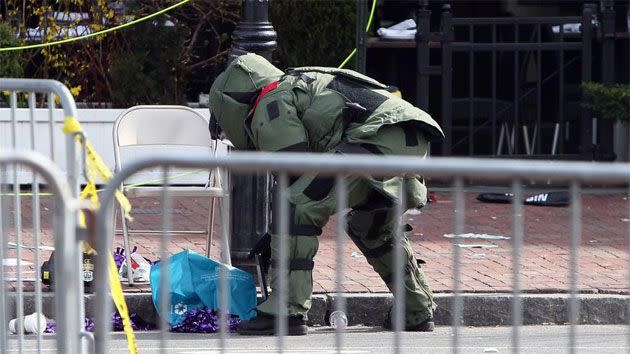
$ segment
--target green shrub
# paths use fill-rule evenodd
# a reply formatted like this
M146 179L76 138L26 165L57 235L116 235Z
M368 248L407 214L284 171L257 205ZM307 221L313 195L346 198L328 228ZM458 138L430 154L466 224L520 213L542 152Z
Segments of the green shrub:
M7 78L18 78L22 77L23 73L24 59L22 55L22 51L10 51L6 52L0 52L0 77ZM10 25L0 21L0 48L15 47L21 45L21 41L17 38L15 33Z
M619 84L605 85L600 83L588 82L582 84L583 88L587 90L590 93L591 97L590 101L586 103L586 105L601 116L598 117L605 119L630 120L630 85Z
M179 56L181 48L185 39L181 26L165 27L161 21L142 23L131 27L124 31L125 40L121 41L122 46L113 51L109 71L112 89L112 104L117 107L127 107L139 104L184 104L184 94L185 88L181 77L182 63Z
M272 0L270 4L270 19L278 35L278 47L275 53L275 59L280 68L310 65L325 66L338 66L347 56L355 46L356 4L356 0L318 1L286 0ZM346 68L351 68L355 63L351 60Z

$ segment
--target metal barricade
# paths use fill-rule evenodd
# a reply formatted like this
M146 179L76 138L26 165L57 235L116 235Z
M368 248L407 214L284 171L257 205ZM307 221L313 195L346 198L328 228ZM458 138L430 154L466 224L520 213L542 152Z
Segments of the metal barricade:
M79 175L81 168L77 147L76 134L67 134L61 150L65 150L65 172L57 168L60 158L55 140L55 131L62 128L55 123L56 105L60 103L64 118L77 118L76 104L68 88L58 81L31 79L9 79L1 78L0 90L8 99L11 129L0 132L6 140L0 146L0 166L3 206L0 211L2 215L3 235L1 244L3 251L7 245L9 228L8 207L12 204L13 224L17 264L17 276L15 288L16 314L19 324L24 315L24 296L21 267L22 249L27 246L23 244L23 209L30 207L22 204L23 196L30 195L32 212L33 242L30 248L34 250L33 266L35 270L34 287L35 292L34 303L35 312L42 313L41 258L41 226L42 221L40 184L47 185L54 202L55 272L57 289L64 289L64 296L55 296L55 318L57 325L57 348L63 352L78 352L82 337L90 338L83 333L84 307L80 244L75 236L78 207L72 204L79 194ZM21 193L19 175L32 173L31 193ZM6 335L7 311L2 311L1 339L0 349L7 349ZM48 120L36 119L37 106L47 108ZM44 136L38 136L37 124L48 124L49 132ZM18 351L33 352L23 347L23 333L18 333ZM32 152L48 150L50 160ZM37 351L41 350L41 336L37 335ZM12 203L7 198L8 185L12 185L10 191ZM1 280L3 295L7 289ZM31 152L17 151L18 145L21 150L30 150ZM23 119L24 113L28 114L28 119ZM29 147L24 141L30 141ZM3 298L3 307L7 304ZM47 141L48 147L42 146Z
M19 185L14 184L9 189L8 167L13 167L13 172L19 166L27 167L32 171L35 181L46 182L53 199L52 205L54 225L53 231L55 255L55 289L63 289L61 293L54 297L55 310L46 309L50 313L55 313L57 348L60 352L79 352L82 318L78 304L82 303L82 296L78 272L76 266L77 262L75 228L75 216L78 204L72 197L69 187L62 172L48 159L35 152L0 151L0 245L0 249L3 266L0 276L2 287L0 291L0 351L4 353L11 349L11 336L7 336L9 318L16 317L15 328L22 328L26 298L23 289L23 249L34 249L34 254L26 255L35 268L35 293L28 306L37 313L43 313L43 295L40 280L41 238L39 201L37 199L37 188L32 195L33 199L32 218L32 243L28 243L23 236L22 217L19 190ZM36 332L36 345L31 341L25 342L24 332L17 330L17 348L19 352L40 352L47 349L42 346L42 333ZM7 255L15 256L15 279L8 278L9 270L5 269L4 261ZM41 318L37 317L36 329L41 327ZM10 224L9 213L14 215L13 225ZM9 284L14 283L15 291L11 291ZM13 245L14 251L7 251L9 245ZM12 302L16 305L9 307Z
M257 153L235 153L228 157L206 158L167 157L142 160L132 163L117 174L102 195L102 207L97 218L97 248L99 255L111 252L113 236L112 203L116 186L135 173L146 168L163 167L165 181L162 200L165 210L169 207L169 189L166 178L169 169L176 167L189 168L221 168L240 173L252 173L269 171L278 175L279 191L280 240L278 269L288 270L287 248L289 206L287 199L288 175L308 173L335 177L336 211L340 216L347 207L345 176L396 176L421 174L425 177L444 178L453 181L455 200L454 234L463 234L464 212L463 184L465 179L472 178L488 181L510 181L514 199L512 216L513 224L512 251L513 255L512 314L512 346L515 352L519 352L522 317L520 274L521 263L520 254L523 246L523 226L522 181L536 181L566 183L570 188L571 209L570 288L570 347L575 348L579 309L576 266L580 247L581 217L581 189L583 183L601 183L630 184L630 164L598 164L594 163L446 158L421 159L412 157L398 157L394 159L380 156L282 153L271 154ZM95 342L97 353L107 353L110 339L109 331L111 310L106 282L98 282L96 290ZM463 301L460 289L461 258L457 239L453 237L454 270L452 320L452 349L458 353L460 345ZM345 220L341 215L338 220L336 265L337 293L336 310L345 311L341 283L344 276L344 267L341 254L345 230ZM224 275L220 281L221 328L217 351L224 352L228 350L229 334L225 311L228 307L227 279ZM160 350L165 351L170 337L166 320L169 309L168 281L166 275L161 277L161 318ZM404 302L399 296L395 299L394 330L391 340L391 351L399 352L406 337L402 337ZM394 289L402 294L404 265L401 243L395 242L395 256ZM278 319L285 318L287 298L287 278L279 277L279 295ZM281 352L287 349L286 335L288 326L286 320L278 320L277 350ZM96 268L96 277L106 280L107 258L99 257ZM344 348L344 326L336 328L335 346L339 352ZM161 238L162 262L168 262L168 244L170 240L166 231ZM229 225L229 195L221 209L223 225ZM395 208L398 216L403 214L404 188L400 188L402 193ZM168 230L171 218L165 211L162 218L163 230ZM225 251L228 239L228 227L222 229L222 244ZM400 242L402 232L397 232L393 238ZM398 222L398 227L402 231L402 223ZM167 265L162 264L161 269L167 269ZM227 252L222 252L225 259Z

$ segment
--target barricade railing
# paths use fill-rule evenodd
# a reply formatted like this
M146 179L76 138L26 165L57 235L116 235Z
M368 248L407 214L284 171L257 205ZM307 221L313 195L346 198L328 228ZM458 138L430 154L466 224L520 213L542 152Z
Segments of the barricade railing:
M346 221L342 213L347 207L345 176L394 176L413 175L452 180L454 188L454 234L463 234L465 205L463 187L466 178L510 182L514 195L512 209L513 230L512 245L513 260L512 309L512 346L515 352L519 352L520 328L522 324L520 256L523 245L523 225L522 182L540 181L545 182L564 183L570 187L571 214L569 275L570 309L570 326L569 347L575 348L579 309L577 279L577 264L581 235L581 199L582 183L630 185L630 164L583 163L579 162L504 160L445 158L384 157L379 156L282 153L235 153L230 156L203 159L178 156L165 156L136 161L117 173L102 195L102 206L97 217L97 252L102 255L111 252L114 233L112 204L116 187L132 175L146 168L162 168L165 176L162 198L163 209L169 206L169 188L166 177L171 168L219 168L242 173L272 172L277 176L279 196L279 240L278 270L288 270L288 224L289 206L287 198L288 176L307 173L335 177L336 210L338 214L336 270L337 298L343 300L341 282L344 277L344 267L341 254ZM95 342L97 354L108 352L111 311L107 281L101 281L96 284ZM456 236L453 241L454 268L452 322L452 348L457 353L460 346L460 329L463 313L463 302L460 288L461 258ZM281 275L278 286L279 295L277 350L284 351L286 344L284 337L287 333L286 311L287 297L287 280ZM221 319L219 348L212 348L223 353L227 349L229 329L226 317L229 301L226 276L222 276L219 284ZM394 285L395 293L402 294L404 265L401 242L402 224L399 220L396 225L401 232L394 232ZM160 277L161 321L160 349L164 351L169 339L167 320L169 311L168 275ZM404 299L396 297L393 323L392 352L399 352L404 338L401 334L404 324ZM107 258L99 256L96 266L96 279L107 279ZM161 240L162 262L168 262L168 245L170 238L168 232L163 231ZM335 343L338 350L343 350L345 328L339 325L336 329ZM223 262L227 264L228 227L222 227ZM229 196L221 206L222 224L229 225ZM403 187L394 210L402 216L405 192ZM172 219L168 212L162 212L162 229L167 231ZM337 310L345 311L345 301L336 301ZM168 269L168 264L162 263L161 269Z
M32 151L43 147L37 146L38 142L48 139L50 156L51 160L56 161L55 150L55 111L57 104L55 100L59 100L65 118L77 118L77 110L75 102L71 93L66 86L59 82L54 80L26 79L9 79L1 78L0 83L0 91L8 97L11 117L11 146L14 150L17 146L18 139L26 139L26 136L19 136L17 111L20 101L25 100L24 105L29 111L30 127L29 132ZM77 154L76 137L69 133L65 138L66 172L69 183L73 189L73 196L77 196L79 191L78 175L80 171L80 166ZM48 108L48 117L49 133L48 137L37 136L35 109L38 103L37 94L41 95L40 106Z
M40 207L44 201L40 200L41 195L50 195L54 206L55 289L63 289L64 296L55 296L55 314L58 347L61 352L78 352L84 338L90 338L83 333L84 309L81 250L79 241L76 236L78 208L70 205L79 196L81 165L77 137L82 132L66 134L64 142L56 142L55 135L62 130L55 120L60 108L65 120L77 118L77 108L72 95L66 86L55 80L0 78L0 91L3 98L8 101L10 120L10 131L2 131L1 136L10 137L10 143L6 140L0 144L0 153L4 160L0 173L3 177L1 198L4 206L1 211L5 234L9 229L7 216L9 212L8 206L12 204L13 214L12 226L15 236L17 276L15 287L16 310L15 314L19 325L24 315L24 299L21 252L25 246L22 239L23 227L23 210L29 207L21 205L24 198L30 197L32 214L33 242L29 247L34 250L34 268L35 312L41 313L42 286L41 281L42 250L41 229L42 217ZM36 118L37 107L48 109L48 133L41 135L41 119ZM18 174L32 172L30 191L22 193ZM65 171L59 168L61 157L55 154L61 150L65 152ZM18 333L18 347L21 352L33 352L23 348L23 333ZM50 159L46 159L32 151L47 151ZM40 184L48 185L48 192L40 193ZM4 311L1 316L4 327L9 322ZM41 336L37 335L37 351L41 350ZM9 241L4 237L1 246L4 251ZM24 125L24 110L28 111L28 119ZM3 294L7 289L5 282L1 281ZM2 337L6 340L6 331L2 330ZM18 147L32 152L17 151ZM40 180L39 176L45 176L45 180ZM8 343L3 340L2 347ZM80 139L84 144L87 139ZM66 147L61 149L57 145Z
M77 251L76 224L76 214L79 204L73 196L62 172L52 161L35 152L0 150L0 258L4 261L0 277L0 352L6 353L11 349L17 349L21 353L42 352L50 348L43 348L41 331L36 330L36 342L25 340L24 332L19 329L24 327L25 301L23 267L29 262L34 268L35 276L33 280L35 287L34 297L27 307L39 314L47 312L49 317L52 313L56 322L56 343L58 352L79 353L83 328L82 306L76 306L82 303L82 289L79 279L79 255ZM46 184L52 199L51 203L55 259L55 282L54 310L42 308L43 297L40 268L42 235L40 221L40 210L36 187L38 182ZM23 229L20 199L20 188L18 184L10 182L9 167L15 172L18 166L28 168L33 174L32 214L28 216L32 221L32 232ZM16 318L15 324L17 340L12 336L7 335L10 318ZM16 259L14 267L8 267L5 263L8 254ZM41 318L36 316L36 328L46 327ZM24 249L34 249L34 254L24 255ZM25 233L33 234L30 241L25 237ZM14 214L14 219L10 220L9 214Z

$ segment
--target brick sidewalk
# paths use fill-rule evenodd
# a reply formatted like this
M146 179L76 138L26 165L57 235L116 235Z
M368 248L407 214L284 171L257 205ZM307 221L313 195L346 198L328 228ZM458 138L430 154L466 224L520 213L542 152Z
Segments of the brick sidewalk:
M579 259L579 289L587 293L621 293L627 290L628 253L626 239L629 231L627 197L620 193L603 195L587 194L583 195L582 240ZM525 206L524 245L521 261L521 288L526 292L558 293L568 291L570 207L557 207ZM453 233L454 216L452 194L448 192L437 192L437 201L428 205L417 215L405 215L406 221L414 227L409 236L416 254L427 262L423 269L434 292L450 292L453 287L453 273L452 242L443 235ZM470 239L457 241L461 244L480 244L497 246L493 248L461 248L462 272L460 290L468 292L511 292L512 264L511 240L490 241ZM480 203L475 198L477 193L467 192L466 197L466 218L464 232L511 236L511 205ZM387 288L347 236L344 251L345 277L343 286L346 292L388 292ZM335 292L335 224L333 219L326 227L320 239L320 249L315 259L314 290L317 294ZM172 210L174 227L181 230L202 229L207 221L207 203L200 199L173 200ZM135 220L130 225L137 229L160 229L161 215L158 201L151 199L132 200ZM160 254L160 235L138 235L131 238L132 247L136 245L144 256L152 260L158 259ZM205 252L205 235L174 236L168 250L175 253L188 248L201 253ZM49 199L43 199L43 244L52 245L51 232L51 207ZM30 212L30 198L23 198L22 209L25 213L23 223L23 244L32 244L32 231ZM216 224L212 256L218 260L220 227ZM132 293L150 291L147 284L125 290ZM25 250L23 260L34 260L34 252ZM117 236L114 247L122 246L122 237ZM24 277L33 277L35 271L31 267ZM14 257L14 251L10 251L5 257ZM43 251L43 257L47 259L48 253Z

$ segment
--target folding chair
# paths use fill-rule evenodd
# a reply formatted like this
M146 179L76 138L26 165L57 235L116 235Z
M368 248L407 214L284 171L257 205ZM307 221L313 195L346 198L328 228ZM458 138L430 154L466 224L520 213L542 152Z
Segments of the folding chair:
M120 171L124 165L134 159L151 156L156 152L181 153L187 156L198 154L202 156L216 156L217 142L211 139L207 119L191 108L183 106L145 105L131 107L125 111L116 119L113 130L114 154L116 171ZM221 175L218 169L213 169L208 177L207 171L181 173L182 170L169 171L169 194L174 197L209 197L208 225L206 230L189 230L185 231L169 230L169 234L206 234L206 256L210 254L214 220L215 198L225 196ZM119 188L128 198L141 197L159 197L163 190L160 173L157 179L148 185L131 184L127 181ZM153 234L162 232L155 230L130 230L124 217L122 217L122 233L127 260L130 256L129 237L130 233ZM197 178L194 185L180 185L185 181L176 178L188 174L195 174ZM133 286L133 277L128 270L128 284ZM208 179L204 186L198 175L202 174ZM190 183L191 177L185 182Z

